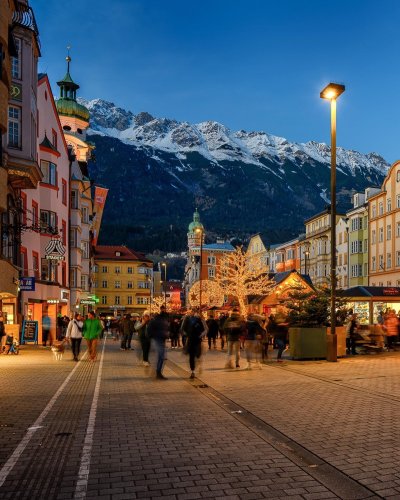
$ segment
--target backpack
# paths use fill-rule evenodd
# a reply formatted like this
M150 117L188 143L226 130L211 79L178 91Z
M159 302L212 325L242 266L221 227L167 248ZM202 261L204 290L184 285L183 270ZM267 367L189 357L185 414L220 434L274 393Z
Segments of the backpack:
M203 324L199 318L195 316L191 316L186 319L188 320L187 321L185 327L186 332L188 336L193 337L200 337L204 330L204 328Z

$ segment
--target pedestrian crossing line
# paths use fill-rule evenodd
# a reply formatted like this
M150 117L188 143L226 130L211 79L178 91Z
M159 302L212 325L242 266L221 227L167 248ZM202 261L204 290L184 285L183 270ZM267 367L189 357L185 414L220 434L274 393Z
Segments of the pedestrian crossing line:
M86 498L89 476L95 426L101 381L103 367L106 338L104 338L102 348L98 372L88 422L86 434L83 446L77 482L74 495L74 499L82 499Z
M87 354L87 351L86 351L56 392L42 412L36 420L27 430L25 435L7 461L0 470L0 487L2 487L8 476L13 469L32 438L37 430L41 429L45 418L53 407L57 400L64 390Z

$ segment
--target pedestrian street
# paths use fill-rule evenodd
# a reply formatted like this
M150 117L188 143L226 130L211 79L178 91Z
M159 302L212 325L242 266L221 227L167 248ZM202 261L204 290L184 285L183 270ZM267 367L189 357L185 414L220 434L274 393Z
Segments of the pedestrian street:
M186 499L209 498L249 499L266 498L318 499L333 498L400 498L400 456L397 431L400 402L400 352L341 359L337 364L324 361L295 362L287 359L280 365L272 358L259 369L246 370L244 361L239 369L224 369L226 354L219 349L205 350L194 380L189 378L188 360L181 349L168 350L164 373L168 380L156 380L153 371L155 353L150 356L150 368L142 365L138 344L134 343L134 351L120 351L118 343L108 339L100 344L97 361L90 364L84 351L78 364L73 362L71 352L67 349L61 361L56 361L50 351L36 346L22 346L19 356L1 356L0 364L4 382L0 408L1 425L0 468L0 498L67 499L74 498L128 499L153 498Z

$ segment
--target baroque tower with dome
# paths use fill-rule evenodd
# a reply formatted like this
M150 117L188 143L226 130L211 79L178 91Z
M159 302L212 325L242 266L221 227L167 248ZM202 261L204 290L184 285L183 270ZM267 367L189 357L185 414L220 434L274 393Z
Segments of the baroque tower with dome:
M66 58L67 64L67 70L64 78L56 83L60 88L60 96L56 103L57 111L59 116L68 150L71 167L70 172L70 215L68 232L70 240L70 274L69 281L70 285L71 307L74 312L87 313L87 304L91 297L93 278L93 254L92 250L93 232L92 227L93 215L92 181L89 179L88 162L92 157L93 145L86 140L86 131L89 126L90 111L78 102L76 94L80 86L72 80L70 73L71 58L69 54Z

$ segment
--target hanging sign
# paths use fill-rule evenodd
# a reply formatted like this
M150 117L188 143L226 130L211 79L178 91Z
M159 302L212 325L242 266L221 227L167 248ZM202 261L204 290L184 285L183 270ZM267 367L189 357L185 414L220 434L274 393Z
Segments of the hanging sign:
M47 299L47 304L57 304L61 301L58 299Z
M45 258L49 260L55 260L60 261L65 259L64 254L65 256L65 248L62 243L60 239L51 239L45 248Z
M21 277L19 280L19 287L21 291L35 291L35 277Z
M96 245L97 243L102 217L107 196L108 192L108 188L102 188L97 186L95 187L94 204L93 208L94 218L92 223L93 239L93 245Z
M80 302L81 305L94 305L97 303L93 300L89 299L81 299Z

